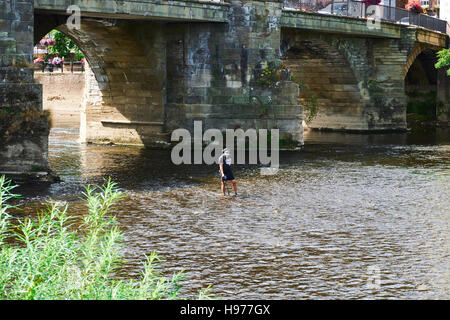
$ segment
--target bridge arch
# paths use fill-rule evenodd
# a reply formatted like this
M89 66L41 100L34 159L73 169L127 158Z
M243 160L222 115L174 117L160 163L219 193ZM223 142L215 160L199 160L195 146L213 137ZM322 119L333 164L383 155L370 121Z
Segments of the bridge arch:
M408 104L407 113L413 113L429 117L435 118L438 112L439 106L439 90L442 90L442 85L439 81L439 72L435 67L437 60L437 49L432 47L416 44L410 54L407 61L405 77L405 93L407 97Z
M418 63L417 62L418 57L419 59L423 58L424 54L422 53L425 53L425 55L429 55L431 53L435 54L434 55L434 60L437 60L436 56L437 52L442 48L440 48L422 43L418 42L416 42L413 47L409 52L405 66L405 74L404 72L405 78L406 78L410 69L413 65L414 63Z
M424 44L416 42L410 52L407 59L405 66L405 71L404 73L405 77L406 77L410 68L420 53L424 51L426 48L426 46Z
M166 61L161 61L163 52L155 52L154 47L157 43L154 38L160 30L160 26L156 24L134 22L132 31L126 21L106 19L86 18L82 19L81 29L67 29L65 18L57 15L37 15L35 21L35 43L51 30L56 29L62 32L72 39L84 54L89 65L86 74L86 85L81 109L80 130L80 139L85 142L149 145L160 139L163 129L165 89L165 68L160 68ZM145 24L147 41L141 41L140 36Z
M282 45L283 57L283 62L291 71L295 81L300 84L300 100L305 110L304 117L307 121L306 125L310 128L315 129L348 130L363 130L364 107L357 79L346 58L331 41L317 35L313 37L299 37L285 38Z
M405 75L405 81L406 85L411 84L430 84L437 85L437 70L434 66L437 61L437 51L432 49L427 48L420 51L415 57L410 64Z

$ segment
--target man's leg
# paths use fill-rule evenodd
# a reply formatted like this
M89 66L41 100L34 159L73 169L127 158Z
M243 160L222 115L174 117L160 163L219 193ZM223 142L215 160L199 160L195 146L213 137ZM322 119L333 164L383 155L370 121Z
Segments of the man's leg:
M236 180L232 180L231 182L232 182L234 192L237 193L237 185Z
M222 189L223 195L225 195L225 182L224 181L220 182L222 183L222 187L221 185Z

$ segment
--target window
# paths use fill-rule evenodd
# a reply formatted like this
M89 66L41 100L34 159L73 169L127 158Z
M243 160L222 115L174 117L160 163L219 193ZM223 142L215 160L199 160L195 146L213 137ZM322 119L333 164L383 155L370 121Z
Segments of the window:
M422 7L428 7L429 6L429 2L431 1L427 0L421 0L421 3Z

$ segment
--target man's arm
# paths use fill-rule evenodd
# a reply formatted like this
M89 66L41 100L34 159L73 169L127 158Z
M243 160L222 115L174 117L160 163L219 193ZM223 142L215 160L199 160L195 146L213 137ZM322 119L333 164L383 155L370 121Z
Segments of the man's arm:
M223 168L224 158L223 160L223 155L219 157L218 162L222 178L224 175Z

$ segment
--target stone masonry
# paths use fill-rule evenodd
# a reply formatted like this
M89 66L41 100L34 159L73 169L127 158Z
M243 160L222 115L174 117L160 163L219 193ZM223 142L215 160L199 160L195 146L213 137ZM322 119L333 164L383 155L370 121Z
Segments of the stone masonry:
M167 67L167 98L165 123L168 130L182 127L193 129L193 120L203 120L205 128L217 128L221 130L241 128L245 130L249 128L279 128L281 136L288 140L302 142L301 109L297 102L298 86L287 79L273 85L261 85L258 81L261 71L268 63L278 61L279 55L281 4L277 2L233 1L230 5L228 19L230 23L221 25L205 25L173 26L167 36L167 61L172 61Z
M292 12L283 18L282 45L283 61L291 70L296 81L309 89L304 90L301 97L316 95L318 102L318 113L308 124L309 128L318 129L348 131L392 131L406 130L406 110L405 77L411 65L420 53L430 49L436 51L446 46L446 35L426 31L421 28L382 23L381 29L374 30L370 29L366 37L359 36L367 27L367 23L364 19L351 18L325 17L321 20L319 14L307 14L304 19L294 18ZM324 33L322 29L335 30L335 33ZM342 24L344 20L348 21L347 25ZM320 21L320 30L316 29ZM309 32L300 32L299 28ZM377 30L380 36L375 36Z
M35 41L55 27L73 38L85 54L92 71L91 75L87 72L86 90L81 111L81 138L84 142L127 144L151 146L170 139L171 131L178 128L193 129L194 120L202 120L204 129L215 128L222 130L229 128L279 128L283 139L302 143L301 119L302 113L297 101L298 85L285 79L271 86L261 86L258 81L259 73L269 62L277 61L280 35L281 2L237 1L227 5L229 23L194 23L117 20L90 18L83 19L81 30L69 30L64 23L64 16L38 14Z
M406 129L404 80L409 67L422 50L437 50L446 46L446 35L419 28L385 23L377 30L367 28L367 21L361 19L287 11L279 1L233 0L222 3L191 0L187 1L151 0L130 1L34 0L0 0L0 113L1 119L0 172L19 172L28 175L49 171L47 160L48 116L42 110L41 86L33 82L33 71L29 67L32 58L33 46L46 33L56 28L71 37L85 54L90 67L86 73L86 87L80 114L80 134L83 142L129 144L150 146L169 141L172 129L183 128L193 131L194 121L202 121L203 129L278 128L282 139L302 144L303 114L298 98L302 96L297 83L304 83L319 97L319 113L308 126L320 129L367 131L400 130ZM81 30L66 27L67 16L66 9L69 4L78 4L82 9ZM440 96L447 99L449 91L441 90ZM447 83L444 77L440 79L441 86Z
M47 114L42 111L42 88L40 84L34 83L33 70L30 66L32 61L33 45L33 27L34 23L33 0L9 0L0 2L0 171L14 177L26 175L26 179L46 177L49 170L47 155L49 127Z

